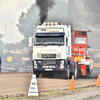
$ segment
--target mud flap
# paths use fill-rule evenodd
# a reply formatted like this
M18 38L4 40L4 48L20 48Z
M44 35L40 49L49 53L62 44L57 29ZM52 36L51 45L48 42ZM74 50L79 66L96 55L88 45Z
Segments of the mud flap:
M81 69L83 77L84 76L86 76L86 65L81 65Z
M71 61L69 66L70 68L70 72L73 73L74 73L75 62L73 62Z
M81 65L81 69L82 73L83 76L90 77L91 75L90 65Z
M81 64L77 64L78 71L77 74L77 78L83 77L82 76Z

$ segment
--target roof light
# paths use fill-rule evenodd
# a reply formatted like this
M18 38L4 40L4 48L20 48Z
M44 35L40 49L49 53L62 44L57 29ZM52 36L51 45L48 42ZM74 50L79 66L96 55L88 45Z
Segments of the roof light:
M58 25L57 21L56 23L55 21L55 25Z
M44 22L43 25L46 25L46 22Z
M54 25L54 22L51 22L51 25Z
M47 25L50 25L50 22L47 22Z

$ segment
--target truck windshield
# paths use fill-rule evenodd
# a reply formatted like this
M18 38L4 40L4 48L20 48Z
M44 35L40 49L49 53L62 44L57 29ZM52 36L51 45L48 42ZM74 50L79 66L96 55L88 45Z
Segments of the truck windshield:
M36 37L35 38L35 44L33 45L64 45L64 36L59 36L55 37L53 36L38 36Z
M75 38L75 44L86 44L86 38L76 37Z

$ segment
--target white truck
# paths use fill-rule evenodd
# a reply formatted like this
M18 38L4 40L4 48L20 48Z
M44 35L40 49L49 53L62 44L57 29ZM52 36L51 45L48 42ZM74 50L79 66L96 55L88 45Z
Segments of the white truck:
M41 73L41 76L49 75L51 77L56 74L59 74L63 76L63 78L67 79L68 78L72 76L70 75L74 74L75 78L77 78L77 66L76 61L71 61L71 26L69 25L62 25L61 23L53 22L45 22L41 25L38 25L36 28L34 35L34 36L29 38L29 46L32 47L33 45L32 63L33 61L33 73L36 74L37 77L39 77Z

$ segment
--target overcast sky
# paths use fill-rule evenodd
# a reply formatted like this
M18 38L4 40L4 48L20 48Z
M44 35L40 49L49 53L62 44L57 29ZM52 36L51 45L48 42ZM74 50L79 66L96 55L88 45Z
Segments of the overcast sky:
M34 3L35 3L35 0L0 0L0 33L4 34L5 36L5 32L6 34L6 43L14 43L18 41L18 42L22 41L20 40L24 38L23 37L19 31L18 32L18 27L16 25L18 22L19 16L20 16L22 11L25 12L27 12L27 9L31 7L30 6ZM6 30L6 33L5 31L5 25L7 25ZM5 40L4 38L3 41Z

